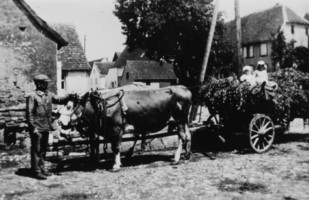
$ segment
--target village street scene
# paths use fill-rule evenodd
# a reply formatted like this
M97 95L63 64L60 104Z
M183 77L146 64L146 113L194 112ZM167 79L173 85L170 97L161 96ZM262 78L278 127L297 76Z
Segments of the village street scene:
M159 0L0 0L0 200L27 199L47 200L118 199L215 199L237 200L258 199L309 200L309 0Z

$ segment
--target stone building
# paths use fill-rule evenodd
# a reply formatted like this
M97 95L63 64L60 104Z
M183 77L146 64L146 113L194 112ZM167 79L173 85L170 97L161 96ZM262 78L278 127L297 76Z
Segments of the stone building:
M0 3L0 87L0 126L13 127L19 124L25 120L25 105L26 95L35 88L32 78L35 74L42 73L48 75L51 79L50 86L50 90L55 92L57 87L56 81L57 51L69 43L64 39L42 19L26 4L24 0L1 0Z

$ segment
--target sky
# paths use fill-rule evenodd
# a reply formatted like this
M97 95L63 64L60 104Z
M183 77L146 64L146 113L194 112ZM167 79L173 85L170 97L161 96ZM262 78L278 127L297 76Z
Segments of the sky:
M124 44L126 37L122 34L121 25L117 17L113 14L114 6L114 0L25 0L40 17L48 23L51 22L57 22L74 24L79 35L82 45L86 44L85 47L86 56L89 61L101 58L107 58L111 61L115 52L122 52L124 48ZM252 13L257 12L273 7L278 3L286 6L290 8L301 17L304 17L305 13L309 13L309 0L239 0L239 4L240 16L245 16ZM226 21L234 19L234 0L220 0L219 7L219 11L224 11L226 15Z

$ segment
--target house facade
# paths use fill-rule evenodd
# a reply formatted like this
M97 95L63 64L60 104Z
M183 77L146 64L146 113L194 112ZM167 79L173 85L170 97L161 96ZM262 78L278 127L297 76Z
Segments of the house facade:
M309 22L299 16L289 8L285 6L276 4L277 5L267 10L260 12L251 14L247 16L241 18L242 44L242 49L244 61L244 65L251 65L255 66L259 60L264 60L269 67L270 72L271 71L275 70L275 66L272 66L271 52L272 48L272 42L277 34L282 31L283 32L287 42L294 41L294 47L301 46L308 47L308 34ZM226 27L225 38L231 45L236 46L236 28L235 21L232 21L228 23L227 22Z
M133 61L129 60L128 59L127 64L124 68L123 74L119 80L120 85L126 85L133 82L139 82L150 86L154 88L159 88L177 84L178 80L174 72L173 66L171 64L165 63L159 63L161 62L147 60L143 61Z
M111 83L115 80L117 73L117 83L118 87L126 85L132 82L140 82L146 84L144 85L149 85L155 88L164 87L170 85L178 84L178 80L174 72L172 65L149 60L149 58L145 55L145 51L141 49L134 49L132 52L127 46L120 55L118 52L114 57L116 57L115 63L109 72L113 76L107 76L114 78L108 82Z
M74 25L70 24L56 23L58 24L52 24L52 26L66 40L69 44L58 51L57 58L57 70L58 76L57 85L57 89L60 93L60 91L70 93L84 93L90 90L90 74L91 68L87 60L75 27Z
M25 116L26 96L36 88L33 82L33 76L40 73L43 73L49 76L51 80L49 89L55 93L57 89L57 52L62 48L68 44L66 40L43 20L22 0L0 0L0 71L0 126L5 125L6 127L13 126L25 120Z
M109 88L113 88L117 86L111 87L109 86L108 81L108 74L110 69L114 63L112 62L95 62L93 65L90 75L90 88L93 90L101 90Z

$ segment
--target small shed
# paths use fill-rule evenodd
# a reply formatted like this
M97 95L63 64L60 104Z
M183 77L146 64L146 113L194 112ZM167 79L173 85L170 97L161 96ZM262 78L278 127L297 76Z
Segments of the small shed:
M171 64L166 63L162 63L155 61L133 61L129 60L128 59L126 67L125 65L124 70L122 77L121 76L122 85L124 85L128 84L132 82L141 82L154 87L155 88L159 88L171 85L174 85L178 83L178 80L174 72L173 65Z

